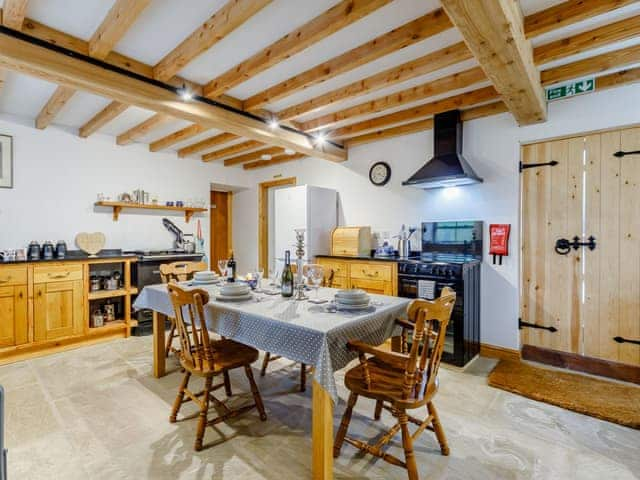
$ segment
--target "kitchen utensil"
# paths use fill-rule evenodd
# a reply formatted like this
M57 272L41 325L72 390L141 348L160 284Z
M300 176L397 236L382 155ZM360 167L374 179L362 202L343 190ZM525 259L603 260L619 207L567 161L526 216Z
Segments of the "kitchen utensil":
M176 201L175 204L177 207L182 207L184 206L184 202L180 200L178 201Z
M104 307L104 321L107 322L112 322L116 320L115 309L115 305L113 304L105 304Z
M16 260L19 261L25 261L27 257L27 250L23 248L21 248L16 250Z
M103 249L106 241L105 235L101 232L89 233L82 232L77 235L75 239L76 244L79 248L90 256L94 256Z
M115 278L106 277L104 281L104 286L105 290L116 290L119 288L119 284L118 280L114 279Z
M45 241L42 246L42 250L41 254L43 259L46 260L50 260L54 258L54 247L52 242L50 241Z
M67 252L67 248L66 244L63 240L59 240L56 244L55 250L55 254L56 258L62 259L66 257Z
M27 256L28 260L39 260L41 256L41 248L39 243L35 241L31 241L28 247L28 249Z
M232 283L228 283L224 285L220 289L220 294L224 296L234 296L245 295L250 293L250 288L247 284L236 282Z
M98 308L92 313L91 320L91 326L94 328L98 327L102 327L104 324L104 317L101 310Z
M165 205L169 207L173 207L174 206L174 202L172 201L167 201L166 200Z
M183 237L183 248L186 254L187 253L195 253L196 249L196 245L194 239L193 241L194 235L192 234L184 234Z
M90 291L98 291L102 289L102 278L96 275L92 275L90 278Z

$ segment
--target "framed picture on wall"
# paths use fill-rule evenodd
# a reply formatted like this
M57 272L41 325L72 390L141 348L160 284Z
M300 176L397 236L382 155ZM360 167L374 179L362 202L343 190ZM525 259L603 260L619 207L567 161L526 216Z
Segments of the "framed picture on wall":
M13 188L13 151L12 136L0 135L0 188Z

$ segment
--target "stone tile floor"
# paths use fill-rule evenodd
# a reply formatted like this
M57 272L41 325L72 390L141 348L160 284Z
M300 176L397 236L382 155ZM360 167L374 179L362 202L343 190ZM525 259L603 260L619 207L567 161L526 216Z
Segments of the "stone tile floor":
M7 392L6 437L10 480L52 479L247 479L285 480L310 478L310 450L311 388L304 395L296 391L300 368L285 360L272 363L267 377L258 379L269 419L261 423L254 411L206 432L205 443L211 446L198 454L192 450L196 419L170 424L167 418L181 377L174 359L168 362L170 374L159 380L151 376L151 337L133 337L0 367L0 382ZM430 431L423 434L415 445L422 479L578 479L619 480L640 478L640 432L487 387L486 376L496 362L480 358L465 372L441 368L441 388L436 400L451 449L450 457L442 457ZM362 456L347 444L335 466L336 479L407 479L405 471L368 456ZM373 439L380 431L380 425L370 420L374 404L360 399L350 433ZM240 372L231 378L236 392L246 392L248 387ZM336 426L343 411L346 394L343 388L340 403L335 410ZM395 455L402 455L398 437L389 449ZM392 424L391 418L383 415L383 423ZM233 401L249 400L246 394Z

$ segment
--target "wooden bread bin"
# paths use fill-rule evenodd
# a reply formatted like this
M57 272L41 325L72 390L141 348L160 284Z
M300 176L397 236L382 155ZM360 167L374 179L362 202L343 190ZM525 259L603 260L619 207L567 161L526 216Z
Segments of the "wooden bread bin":
M365 227L338 227L333 230L331 238L331 255L358 257L359 256L369 256L371 253L371 228L367 226Z

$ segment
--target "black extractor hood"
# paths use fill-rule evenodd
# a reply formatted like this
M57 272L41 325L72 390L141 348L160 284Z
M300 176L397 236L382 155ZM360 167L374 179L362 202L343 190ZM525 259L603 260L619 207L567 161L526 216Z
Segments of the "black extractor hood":
M427 189L474 184L483 181L475 172L462 154L462 139L463 131L459 110L453 110L437 114L434 118L434 157L402 184Z

